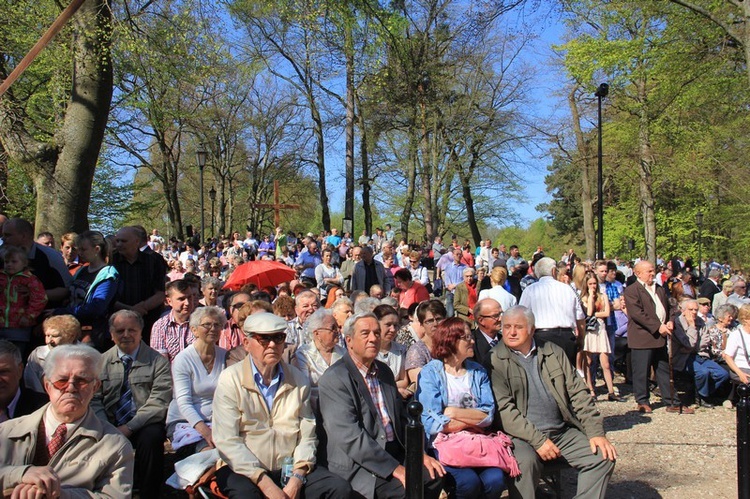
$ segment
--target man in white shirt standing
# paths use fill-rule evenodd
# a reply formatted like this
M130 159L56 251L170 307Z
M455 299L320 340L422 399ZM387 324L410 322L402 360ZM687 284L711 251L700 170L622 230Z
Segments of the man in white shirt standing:
M549 257L543 257L534 265L534 271L539 280L524 290L519 304L531 310L536 319L536 339L542 341L550 341L562 347L574 367L577 348L576 343L576 337L585 333L585 316L580 301L572 288L556 279L557 268L555 260Z

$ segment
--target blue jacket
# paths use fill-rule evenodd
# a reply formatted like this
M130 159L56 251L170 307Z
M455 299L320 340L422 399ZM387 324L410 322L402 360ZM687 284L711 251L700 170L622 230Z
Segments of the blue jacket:
M443 361L435 359L426 364L420 372L417 391L415 397L423 406L422 420L428 440L431 442L450 420L443 412L448 400L446 372ZM488 427L492 422L495 409L495 402L488 375L483 367L477 362L467 359L465 362L465 366L471 378L471 390L478 402L477 409L489 415L477 426Z
M83 302L78 305L55 309L54 315L67 314L72 314L80 321L82 326L92 326L92 339L108 331L108 318L118 289L119 279L119 274L113 265L107 265L101 269L89 287ZM81 267L75 274L74 279L83 271L87 271L85 267Z

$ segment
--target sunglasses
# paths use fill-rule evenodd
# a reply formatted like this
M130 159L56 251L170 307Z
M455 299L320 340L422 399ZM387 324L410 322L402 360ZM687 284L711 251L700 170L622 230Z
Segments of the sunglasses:
M277 346L285 343L286 337L286 333L275 333L277 334L264 335L254 334L250 336L253 338L265 347L269 345L272 340Z
M59 391L64 391L71 384L76 390L80 390L85 388L89 386L95 379L88 379L84 378L74 377L75 378L62 379L55 381L49 382Z
M248 302L242 302L240 303L236 303L232 305L232 309L234 310L238 310Z

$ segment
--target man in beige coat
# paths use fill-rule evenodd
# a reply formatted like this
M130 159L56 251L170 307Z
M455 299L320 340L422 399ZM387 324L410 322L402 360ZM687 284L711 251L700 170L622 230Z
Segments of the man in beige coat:
M214 397L213 440L224 465L217 470L216 481L222 493L231 498L328 498L335 499L348 497L352 489L347 482L323 468L316 467L317 440L315 431L316 423L310 403L310 386L305 374L281 360L286 340L287 322L273 314L263 312L251 315L245 320L243 346L248 353L244 360L225 369L221 374ZM289 460L289 469L282 477L282 466L285 459Z
M87 345L62 345L52 350L46 361L44 386L51 402L32 414L0 424L0 490L21 497L43 496L49 498L98 497L131 497L132 491L134 453L129 441L111 425L98 419L88 405L99 386L101 354Z

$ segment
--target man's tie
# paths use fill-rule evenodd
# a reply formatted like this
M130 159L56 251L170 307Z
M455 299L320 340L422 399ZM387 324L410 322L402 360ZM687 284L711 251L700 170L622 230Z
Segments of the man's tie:
M492 348L498 344L498 340L497 338L493 338L489 343L490 348Z
M65 438L67 431L67 426L64 424L60 424L56 429L48 445L48 451L50 458L56 454L64 444Z
M134 404L132 398L132 393L129 381L129 372L131 368L133 360L130 356L126 355L122 357L124 369L124 376L121 388L121 394L116 406L115 415L115 422L118 427L130 421L134 415Z

